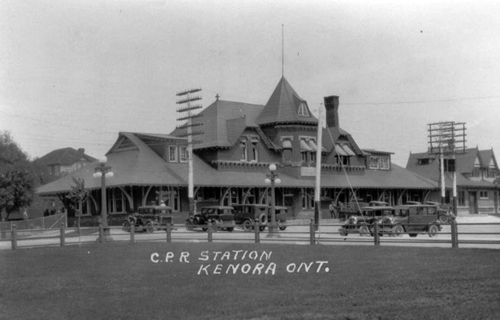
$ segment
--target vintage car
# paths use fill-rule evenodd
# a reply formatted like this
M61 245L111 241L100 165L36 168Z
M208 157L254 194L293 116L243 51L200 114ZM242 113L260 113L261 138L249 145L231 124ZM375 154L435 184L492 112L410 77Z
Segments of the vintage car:
M408 204L395 207L395 214L392 216L386 217L380 220L380 232L383 234L388 234L394 236L400 236L405 233L409 234L410 237L416 237L418 233L426 232L430 237L434 237L442 228L438 213L438 206L425 204Z
M390 216L394 215L395 211L394 207L385 205L368 205L370 206L361 208L357 215L352 215L348 218L346 222L339 230L340 236L346 236L350 233L358 233L361 235L366 235L373 234L373 225L378 222L381 218Z
M455 219L455 217L452 212L451 214L451 209L448 205L443 205L438 202L427 201L425 204L432 205L436 206L438 209L438 213L437 211L439 221L442 223L447 223Z
M257 221L259 224L259 230L261 231L265 230L265 228L268 222L268 218L269 206L262 204L245 204L243 205L233 205L235 210L235 214L234 219L236 224L241 226L245 231L250 231L254 229L254 225Z
M280 230L284 230L286 229L286 225L288 212L288 208L283 206L276 206L275 209L276 222ZM268 219L268 223L270 224L272 219L271 214L271 209L269 209Z
M171 207L163 205L157 206L142 206L138 208L138 212L131 214L123 221L122 226L123 230L130 232L132 225L136 231L145 231L148 233L152 233L156 230L161 229L165 229L168 224L173 225L173 218L172 211Z
M212 231L216 232L221 229L224 229L230 232L234 230L235 223L234 218L234 208L230 206L209 206L201 208L200 212L191 217L187 219L186 224L188 230L192 230L196 228L200 228L204 231L208 231L208 225L212 226Z

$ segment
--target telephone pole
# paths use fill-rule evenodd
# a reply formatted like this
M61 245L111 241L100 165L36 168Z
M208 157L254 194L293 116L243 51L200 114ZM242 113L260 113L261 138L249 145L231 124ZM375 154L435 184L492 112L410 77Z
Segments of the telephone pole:
M198 104L193 104L193 102L203 99L197 95L193 96L193 94L200 92L200 87L195 89L191 89L185 90L176 94L180 99L175 103L182 105L176 112L183 114L177 121L186 121L186 123L176 128L179 129L186 129L186 132L178 135L180 137L187 137L188 169L188 189L189 211L189 215L191 218L194 214L194 186L193 163L193 144L201 142L198 140L193 140L193 136L201 134L204 132L193 130L193 128L202 125L202 123L193 123L193 119L201 116L201 114L193 114L192 111L202 108L202 105Z
M439 155L440 161L440 179L442 203L445 203L445 173L452 173L453 179L453 198L452 202L453 210L453 214L457 216L458 199L457 199L456 164L456 154L461 154L465 153L465 144L466 140L465 127L465 123L452 122L451 121L428 124L429 140L429 154Z

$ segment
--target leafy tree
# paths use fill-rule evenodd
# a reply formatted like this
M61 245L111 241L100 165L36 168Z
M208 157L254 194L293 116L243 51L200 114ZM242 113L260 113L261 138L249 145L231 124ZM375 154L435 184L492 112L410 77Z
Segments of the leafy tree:
M7 220L12 212L19 212L21 208L25 207L30 205L33 199L34 190L33 181L33 176L27 156L12 139L9 132L0 132L0 213L5 210L7 214Z
M75 177L72 178L75 184L74 186L71 186L71 189L68 195L66 196L68 200L70 200L69 206L72 211L78 214L78 227L80 227L80 219L82 212L77 208L82 208L82 203L88 199L89 195L89 191L85 189L84 179Z

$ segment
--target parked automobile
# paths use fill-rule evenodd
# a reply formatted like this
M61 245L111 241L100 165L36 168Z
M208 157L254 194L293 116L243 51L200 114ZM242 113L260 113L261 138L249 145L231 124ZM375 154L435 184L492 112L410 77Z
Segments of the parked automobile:
M384 205L368 205L370 206L361 208L357 215L352 215L348 218L346 222L339 230L340 236L346 236L351 233L358 233L361 235L368 235L373 233L373 225L378 222L381 218L391 216L395 214L395 210L392 206Z
M208 231L208 225L211 225L212 229L214 232L220 229L224 229L230 232L234 230L235 223L234 218L234 208L230 206L209 206L201 208L200 213L195 214L194 216L187 219L186 224L188 230L192 230L195 228L200 228L204 231Z
M451 211L451 208L447 205L443 205L438 202L427 201L425 204L432 205L436 206L438 209L438 218L441 223L445 223L450 222L450 221L455 219L455 217Z
M168 224L173 225L173 218L172 211L171 207L161 205L159 206L142 206L138 208L138 212L131 214L123 221L122 226L123 230L130 232L131 226L135 226L134 227L136 231L145 231L148 233L152 233L156 230L161 229L165 229Z
M284 230L286 229L286 225L288 213L287 214L288 209L287 207L281 206L276 206L275 208L275 212L276 222L280 230ZM272 220L271 213L271 209L269 208L268 220L268 224L271 224L271 218Z
M416 237L418 233L426 232L430 237L434 237L442 228L438 213L438 208L436 205L420 204L411 204L409 205L396 206L395 215L381 219L380 224L380 230L382 234L388 234L394 236L400 236L404 233L408 233L410 237Z
M236 224L241 226L245 231L250 231L254 229L254 225L257 221L260 224L259 229L261 231L265 230L265 228L268 222L268 218L269 206L262 204L245 204L241 205L233 205L235 210L234 219Z

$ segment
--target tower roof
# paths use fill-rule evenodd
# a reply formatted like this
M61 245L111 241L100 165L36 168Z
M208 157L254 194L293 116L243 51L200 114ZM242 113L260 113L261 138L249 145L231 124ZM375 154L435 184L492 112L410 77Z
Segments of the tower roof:
M257 125L282 124L294 123L307 124L317 124L318 120L311 114L306 101L299 96L286 79L282 77L273 92L271 96L257 120Z

